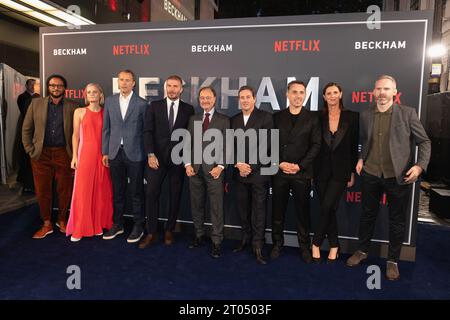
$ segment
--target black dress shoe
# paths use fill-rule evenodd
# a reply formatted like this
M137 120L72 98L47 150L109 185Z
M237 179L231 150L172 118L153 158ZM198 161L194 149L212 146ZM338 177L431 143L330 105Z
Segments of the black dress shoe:
M263 265L266 265L267 264L267 260L266 262L265 258L262 253L262 249L258 248L254 250L254 251L256 258L257 262Z
M300 254L303 261L308 264L312 262L312 257L310 251L307 249L300 249Z
M202 237L195 237L192 241L190 245L189 246L190 249L196 248L202 245L203 239L202 241Z
M213 244L211 252L211 256L214 258L219 258L221 255L220 248L220 244Z
M233 248L233 253L236 253L244 250L247 246L247 242L248 241L244 240L242 241L241 241L240 245L234 249Z
M277 245L274 245L272 249L270 254L270 258L273 260L279 257L281 250L281 246Z

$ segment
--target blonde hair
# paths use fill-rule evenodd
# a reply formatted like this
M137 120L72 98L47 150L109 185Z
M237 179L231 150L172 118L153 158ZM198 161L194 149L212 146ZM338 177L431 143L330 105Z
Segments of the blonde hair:
M87 99L87 88L90 86L95 86L98 90L100 93L100 99L99 104L103 106L104 104L105 97L104 96L103 90L99 84L95 83L88 83L85 88L86 95L84 100L86 105L89 105L89 101Z

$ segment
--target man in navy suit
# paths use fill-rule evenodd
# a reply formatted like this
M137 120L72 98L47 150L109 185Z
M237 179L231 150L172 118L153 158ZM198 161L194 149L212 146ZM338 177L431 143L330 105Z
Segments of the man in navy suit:
M139 248L143 249L148 247L158 240L157 228L159 213L159 199L164 179L168 176L169 182L169 208L168 219L165 228L164 241L167 246L173 244L173 235L180 206L180 200L184 175L184 168L182 164L177 165L172 162L171 155L172 148L178 143L175 141L171 141L171 135L174 130L181 128L187 129L190 116L194 114L194 110L193 106L180 100L180 96L183 90L183 83L181 78L177 75L173 75L168 77L165 83L165 87L167 95L164 99L152 102L145 115L144 139L145 149L148 164L145 171L145 177L147 182L146 195L146 200L147 236L139 243Z
M124 232L123 225L123 216L125 208L125 201L127 192L131 195L131 205L134 222L132 231L127 240L128 244L138 242L143 235L143 215L142 205L143 183L143 171L145 158L143 138L144 118L147 107L147 101L139 97L133 90L135 83L135 74L129 70L123 70L118 73L118 84L120 93L107 98L104 107L104 119L102 133L102 143L103 165L110 167L113 189L113 227L105 234L102 239L109 240Z

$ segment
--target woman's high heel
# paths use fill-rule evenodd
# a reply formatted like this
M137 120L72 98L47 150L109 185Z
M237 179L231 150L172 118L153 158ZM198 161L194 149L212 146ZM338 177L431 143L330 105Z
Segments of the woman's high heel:
M312 262L316 264L320 264L321 262L321 257L316 258L316 256L315 258L311 252ZM319 251L320 253L320 249L319 247ZM314 244L313 246L315 246Z
M331 264L335 263L338 259L339 255L339 248L338 246L336 254L336 258L335 259L331 259L327 257L327 264Z

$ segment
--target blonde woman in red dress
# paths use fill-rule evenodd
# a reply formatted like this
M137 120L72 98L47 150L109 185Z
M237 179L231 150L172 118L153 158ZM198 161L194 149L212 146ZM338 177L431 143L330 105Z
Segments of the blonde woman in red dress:
M85 87L86 95L85 100L87 107L77 109L74 114L74 127L72 139L73 147L73 158L71 162L71 167L76 170L70 213L66 234L67 236L71 235L71 241L75 242L81 240L82 237L86 237L99 236L103 234L103 229L110 229L112 226L113 205L112 200L112 187L109 169L102 164L102 156L101 151L102 141L103 111L104 96L102 88L97 84L90 83Z

